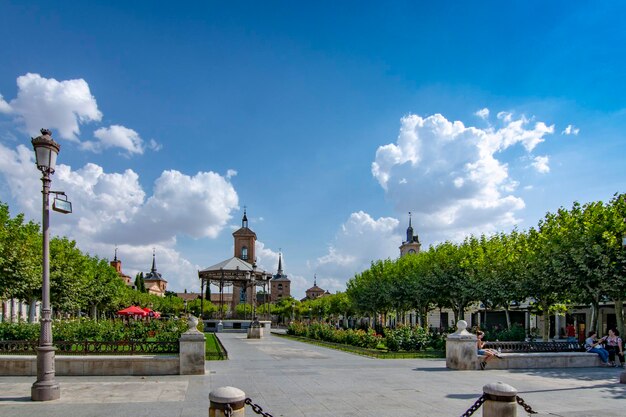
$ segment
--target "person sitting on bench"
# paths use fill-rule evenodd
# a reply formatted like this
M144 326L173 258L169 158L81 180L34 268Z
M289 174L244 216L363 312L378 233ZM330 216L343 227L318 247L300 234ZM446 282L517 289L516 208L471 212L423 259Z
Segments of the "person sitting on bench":
M480 367L484 370L486 366L488 361L495 357L501 358L499 354L496 350L483 348L486 342L483 340L484 336L484 332L479 330L477 333L477 354L485 356L484 360L480 362Z

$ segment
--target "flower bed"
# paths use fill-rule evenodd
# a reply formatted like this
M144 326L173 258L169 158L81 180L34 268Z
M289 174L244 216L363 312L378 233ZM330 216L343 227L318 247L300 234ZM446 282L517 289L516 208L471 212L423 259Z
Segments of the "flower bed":
M379 348L386 349L392 352L416 352L428 350L440 351L445 349L445 334L434 334L420 327L399 326L395 329L384 329L384 335L376 334L373 329L363 330L337 329L328 324L314 323L307 325L303 323L295 322L288 327L287 334L323 341L371 349Z

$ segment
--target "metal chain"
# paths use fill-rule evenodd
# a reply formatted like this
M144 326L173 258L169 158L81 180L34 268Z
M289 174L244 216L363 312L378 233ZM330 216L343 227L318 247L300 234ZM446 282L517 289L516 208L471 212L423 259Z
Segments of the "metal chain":
M258 405L251 402L253 401L249 398L246 398L244 402L246 403L244 404L250 405L250 406L255 413L263 416L264 417L274 417L269 413L263 412L263 408Z
M232 417L233 411L233 410L230 404L228 402L225 407L224 412L225 417Z
M537 412L535 411L527 404L525 402L521 397L517 396L516 395L516 400L519 405L523 407L525 411L529 414L537 414Z
M466 412L461 415L461 417L468 417L470 416L480 408L485 401L486 399L484 395L482 395Z

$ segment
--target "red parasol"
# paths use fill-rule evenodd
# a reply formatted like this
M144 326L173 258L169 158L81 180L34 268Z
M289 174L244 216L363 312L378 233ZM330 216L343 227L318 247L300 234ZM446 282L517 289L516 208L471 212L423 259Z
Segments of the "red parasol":
M118 315L133 316L139 316L143 317L147 315L148 315L148 313L139 307L135 306L131 306L125 309L121 310L120 309L117 313Z

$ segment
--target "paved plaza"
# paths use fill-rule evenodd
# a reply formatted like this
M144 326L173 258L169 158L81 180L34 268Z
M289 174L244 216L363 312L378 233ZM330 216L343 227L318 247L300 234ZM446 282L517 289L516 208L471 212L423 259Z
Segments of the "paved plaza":
M259 340L248 340L245 334L223 333L219 335L229 354L230 360L206 362L207 373L203 376L119 377L58 377L62 391L61 400L44 403L30 402L30 387L36 378L30 377L0 377L0 416L41 417L109 416L138 417L182 416L189 417L207 416L208 394L214 388L227 385L238 387L273 416L298 417L355 416L370 417L460 416L481 394L483 385L500 380L517 388L521 397L542 415L577 417L589 416L602 417L626 416L626 386L618 383L620 369L590 368L564 369L455 371L446 369L444 359L405 359L391 360L373 359L302 343L271 335ZM249 407L245 410L248 416L255 415ZM520 406L518 415L526 415Z

